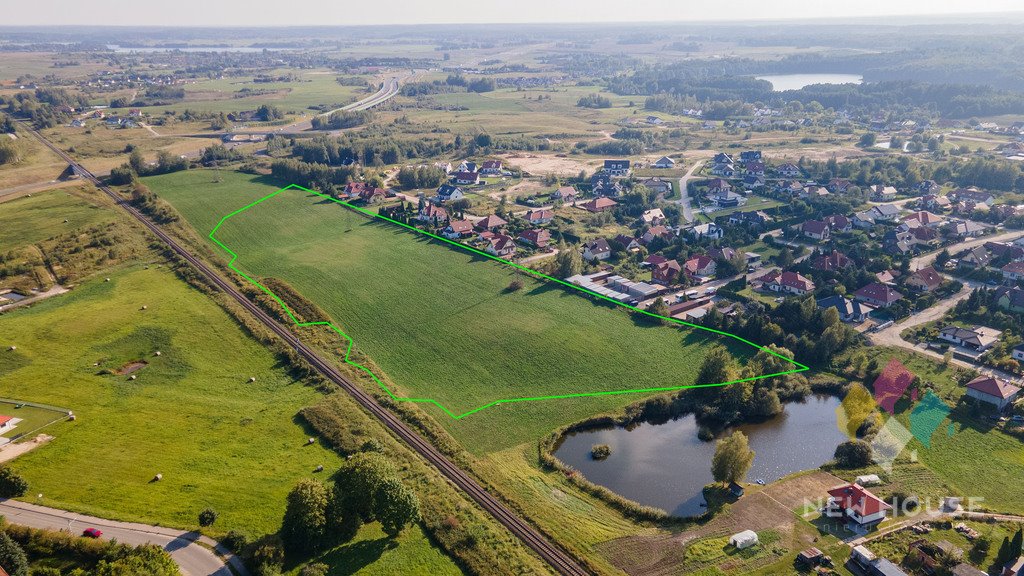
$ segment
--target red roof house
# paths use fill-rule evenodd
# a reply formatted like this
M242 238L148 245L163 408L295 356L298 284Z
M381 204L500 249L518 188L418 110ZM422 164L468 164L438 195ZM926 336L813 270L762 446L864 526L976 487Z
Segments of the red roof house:
M826 516L834 518L845 518L851 520L861 527L867 527L877 524L885 519L887 513L892 507L869 491L858 484L854 483L837 486L828 491L830 497L825 510Z

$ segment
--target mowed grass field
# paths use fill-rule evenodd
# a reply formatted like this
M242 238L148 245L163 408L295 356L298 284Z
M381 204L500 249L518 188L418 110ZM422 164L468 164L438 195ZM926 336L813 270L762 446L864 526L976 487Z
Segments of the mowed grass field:
M370 357L398 396L436 399L457 415L502 399L693 384L702 359L712 343L727 343L720 337L707 338L700 332L637 323L621 309L595 304L578 294L524 277L525 289L511 293L506 290L516 274L497 263L367 218L337 204L292 189L226 221L217 237L240 255L235 265L254 276L282 278L329 313L334 321L354 339L356 350ZM560 399L502 404L455 421L435 407L424 405L472 451L490 451L534 440L552 428L598 412L615 410L642 397L638 393L590 398ZM191 171L145 179L150 188L171 202L204 236L226 214L278 189L275 184L244 174L223 174L219 183L211 172ZM751 346L732 347L741 356L754 351Z
M59 423L45 429L55 440L21 457L12 465L29 480L31 497L43 493L43 504L103 516L194 528L198 512L209 505L221 514L215 530L240 529L256 537L278 528L289 488L320 464L330 471L341 463L339 457L319 444L304 446L309 434L295 420L296 411L318 399L320 394L289 377L273 356L245 333L218 305L162 269L137 266L110 273L110 283L98 277L65 295L0 316L0 389L6 397L66 407L76 412L77 421ZM136 380L112 373L137 360L148 364L134 373ZM164 480L151 481L158 472Z
M0 251L26 246L69 232L90 226L114 221L115 215L103 206L97 192L89 184L74 188L55 190L13 199L0 206Z

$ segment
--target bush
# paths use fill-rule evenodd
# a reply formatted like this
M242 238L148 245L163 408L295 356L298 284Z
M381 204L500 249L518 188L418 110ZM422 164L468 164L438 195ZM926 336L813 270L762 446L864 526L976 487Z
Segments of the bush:
M841 443L836 449L834 455L838 465L843 468L859 468L870 464L872 457L872 448L868 443L862 440L851 440Z
M6 466L0 467L0 498L12 498L24 496L28 491L29 486L27 481L10 468Z
M230 530L227 534L221 541L222 544L236 554L241 552L248 545L248 538L242 533L235 530Z
M603 444L596 444L592 446L591 453L592 458L596 460L602 460L610 456L611 450L609 445Z
M218 516L217 512L211 508L207 508L199 513L198 520L201 527L206 527L213 525L216 520Z

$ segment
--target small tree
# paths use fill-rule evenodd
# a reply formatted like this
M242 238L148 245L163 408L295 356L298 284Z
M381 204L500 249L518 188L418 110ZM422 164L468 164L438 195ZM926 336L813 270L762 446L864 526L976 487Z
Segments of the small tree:
M208 527L214 524L218 517L218 513L211 508L207 507L199 513L198 520L201 527Z
M708 353L703 362L697 375L696 384L715 384L727 382L731 380L731 357L724 347L717 346Z
M872 456L872 449L869 443L862 440L849 440L838 445L835 451L834 456L839 466L845 468L859 468L867 465L871 462Z
M409 524L419 519L419 503L417 497L396 478L387 478L380 484L374 498L374 512L385 533L394 539Z
M715 480L722 483L738 482L744 479L752 464L755 455L754 451L749 448L748 439L743 433L737 430L728 437L717 442L716 449L712 462L712 473Z
M0 564L7 572L11 576L28 576L29 572L29 564L28 559L23 549L4 532L0 531Z
M307 479L299 482L288 495L286 509L280 533L285 550L289 554L304 554L316 551L323 542L327 526L327 511L329 492L324 484L316 480Z
M29 487L28 482L13 470L9 467L3 465L0 469L0 498L11 498L24 496L27 492Z
M559 253L556 258L556 266L559 278L567 278L581 273L584 265L581 255L574 246L568 247L563 243L558 246Z

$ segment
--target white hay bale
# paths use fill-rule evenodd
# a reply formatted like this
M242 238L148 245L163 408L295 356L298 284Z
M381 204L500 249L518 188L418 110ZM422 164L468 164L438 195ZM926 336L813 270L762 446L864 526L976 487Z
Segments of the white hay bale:
M315 443L315 438L311 437L309 438L308 439L307 444L311 444L310 445Z
M141 310L146 310L148 309L147 305L143 305L141 308Z
M254 383L256 380L256 378L254 377L250 377L248 381L250 383Z
M108 277L103 280L106 282L110 282L110 278Z
M10 351L14 351L17 350L17 346L15 345L11 345L9 348Z
M161 350L160 352L159 350L154 353L154 356L161 356Z
M131 380L136 380L136 375L132 374L134 375L130 375L129 378Z
M157 473L154 478L153 480L155 481L159 481L162 480L162 473Z
M322 472L324 469L323 465L318 465L315 470L315 472Z

